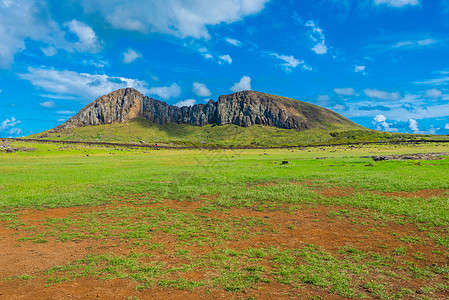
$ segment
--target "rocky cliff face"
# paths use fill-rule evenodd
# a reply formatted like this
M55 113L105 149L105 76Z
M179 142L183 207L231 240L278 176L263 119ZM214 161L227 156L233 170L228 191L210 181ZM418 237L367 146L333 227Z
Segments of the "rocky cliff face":
M327 109L303 102L287 98L251 91L243 91L228 95L220 96L217 102L211 100L206 104L198 104L188 107L177 107L145 96L133 88L126 88L115 91L99 98L85 107L76 115L63 124L54 129L58 131L73 128L92 125L109 124L116 122L125 122L137 117L143 117L157 124L163 125L169 123L187 124L197 126L202 126L208 124L215 124L220 125L233 124L245 127L251 126L256 124L260 125L273 126L280 128L301 130L329 124L351 125L355 124L338 114Z

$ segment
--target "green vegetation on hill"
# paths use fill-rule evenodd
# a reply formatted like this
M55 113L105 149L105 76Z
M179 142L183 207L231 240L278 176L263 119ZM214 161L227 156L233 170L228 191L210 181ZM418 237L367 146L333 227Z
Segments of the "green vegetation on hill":
M322 144L332 144L385 141L427 139L431 136L381 132L372 130L364 129L360 126L340 125L328 125L328 129L318 128L303 131L256 125L248 127L243 127L235 125L229 125L219 126L215 125L195 126L172 123L164 125L157 125L142 118L137 118L127 123L115 123L106 125L90 126L76 128L59 132L50 131L29 136L29 138L37 138L46 140L79 141L113 142L122 143L138 143L142 140L146 143L171 144L185 146L224 146L228 147L239 146L288 146Z

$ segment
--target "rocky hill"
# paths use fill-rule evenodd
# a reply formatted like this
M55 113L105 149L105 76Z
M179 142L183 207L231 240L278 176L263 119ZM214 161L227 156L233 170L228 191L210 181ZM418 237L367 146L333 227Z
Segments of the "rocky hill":
M223 125L232 124L247 127L254 125L262 125L288 129L294 129L298 131L315 128L342 127L358 129L363 128L335 112L318 106L292 99L253 91L246 91L220 96L216 102L211 100L206 104L198 104L188 107L177 107L143 95L137 90L130 88L126 88L112 92L97 99L85 107L76 115L63 124L53 130L58 131L93 125L100 125L126 122L136 118L144 118L159 125L163 125L171 123L184 124L196 126L203 126L209 124Z

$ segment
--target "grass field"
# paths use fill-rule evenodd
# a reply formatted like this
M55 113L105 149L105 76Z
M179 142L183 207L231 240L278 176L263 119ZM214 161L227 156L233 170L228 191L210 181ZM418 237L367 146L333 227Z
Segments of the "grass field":
M0 298L53 298L194 299L200 298L271 299L336 299L341 298L418 299L447 299L449 295L449 160L395 161L375 161L360 156L426 152L449 152L449 144L345 146L285 149L229 150L154 150L119 147L21 143L13 142L13 147L36 147L36 151L10 153L0 152Z

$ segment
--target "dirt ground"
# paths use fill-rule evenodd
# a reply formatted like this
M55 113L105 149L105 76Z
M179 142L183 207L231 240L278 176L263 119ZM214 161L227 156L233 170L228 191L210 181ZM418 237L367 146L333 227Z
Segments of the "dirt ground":
M155 286L140 291L136 290L136 283L128 279L117 279L105 280L92 277L81 277L47 286L48 275L44 275L45 271L57 265L66 265L89 254L97 254L113 252L117 254L129 254L131 240L113 240L100 244L95 239L86 239L62 242L50 237L46 243L37 243L19 240L30 235L26 228L33 228L37 233L44 229L44 222L50 218L76 217L94 211L100 211L119 206L127 206L134 207L132 203L115 202L104 206L93 207L58 208L41 210L25 209L17 212L22 226L11 227L8 222L0 223L1 250L0 257L0 299L63 299L72 298L95 299L192 299L221 299L228 298L245 299L251 296L260 299L282 299L320 297L324 299L338 299L342 298L312 285L302 284L300 289L276 282L259 284L247 294L243 293L232 293L218 289L207 290L200 288L191 291ZM259 211L252 209L232 209L221 212L202 213L197 211L207 200L214 199L213 194L195 202L180 202L173 200L168 200L163 203L146 204L150 207L168 207L178 211L217 218L250 217L262 220L272 228L276 229L276 233L268 231L263 234L239 241L227 242L226 247L236 250L244 250L250 247L278 247L284 249L297 249L309 244L317 245L329 252L333 253L345 246L351 246L361 250L383 253L405 245L396 236L415 236L426 242L413 244L412 251L407 252L405 259L423 267L429 264L445 266L449 263L447 256L437 255L435 251L446 252L445 247L436 244L426 236L426 232L420 231L414 223L401 223L394 220L373 220L368 210L320 205L309 205L291 212L283 210L273 210ZM330 197L344 197L356 191L350 188L313 187L318 193ZM439 190L426 190L412 193L388 193L388 196L430 197L448 192ZM153 237L153 242L162 243L169 251L176 242L175 238L163 232L156 232ZM426 284L426 279L414 279L400 282L405 288L416 289ZM194 254L206 253L215 250L210 245L189 247ZM179 259L168 252L155 259L170 260L175 265ZM203 279L210 275L196 272L191 274L189 279ZM449 297L448 291L440 291L435 296L442 299ZM19 280L15 278L24 274L36 277L28 280ZM416 253L422 253L427 259L421 260L416 258ZM337 213L343 210L351 214Z

